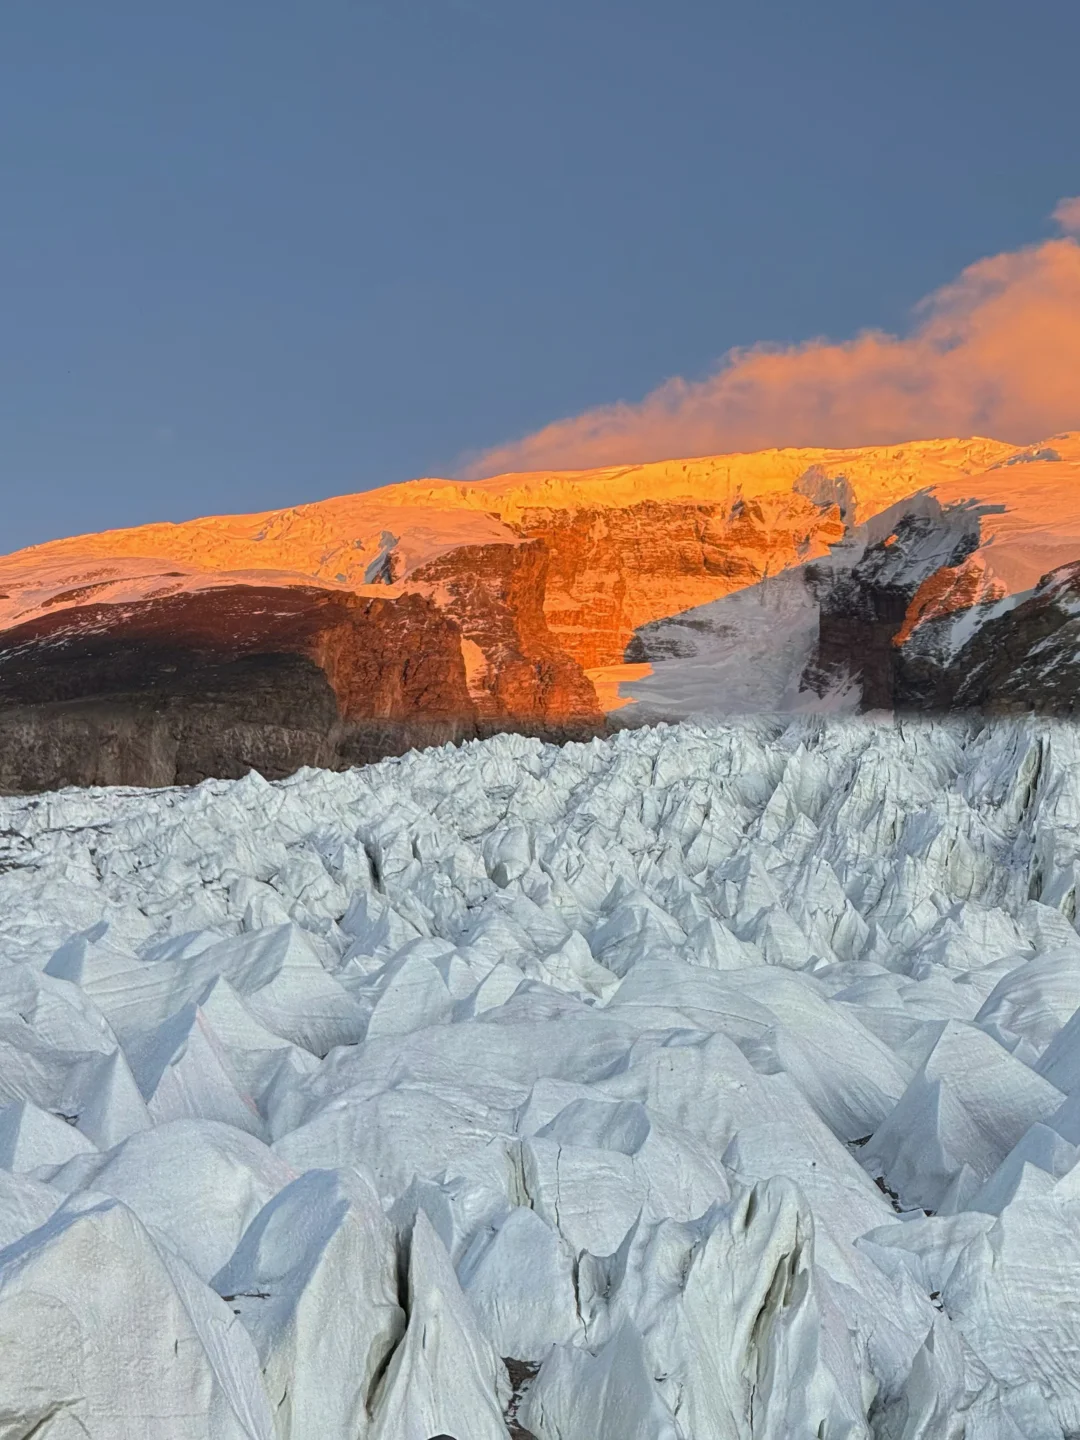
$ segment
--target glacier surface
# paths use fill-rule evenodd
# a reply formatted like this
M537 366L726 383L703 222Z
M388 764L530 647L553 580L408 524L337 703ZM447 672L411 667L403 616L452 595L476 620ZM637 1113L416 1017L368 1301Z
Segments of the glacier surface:
M459 1440L802 1440L1062 1440L1080 1428L1080 729L1030 720L911 722L802 717L627 730L606 741L557 747L515 736L415 753L365 769L155 791L95 790L0 800L0 1440L424 1440L443 1433Z

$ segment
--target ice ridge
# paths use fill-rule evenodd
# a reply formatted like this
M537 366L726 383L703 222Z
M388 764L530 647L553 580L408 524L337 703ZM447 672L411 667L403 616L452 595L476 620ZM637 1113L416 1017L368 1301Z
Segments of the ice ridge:
M417 1440L802 1440L1062 1440L1080 1429L1080 730L1062 721L761 718L623 731L609 740L556 746L514 735L413 753L366 768L158 790L78 790L0 799L0 1438L11 1440Z

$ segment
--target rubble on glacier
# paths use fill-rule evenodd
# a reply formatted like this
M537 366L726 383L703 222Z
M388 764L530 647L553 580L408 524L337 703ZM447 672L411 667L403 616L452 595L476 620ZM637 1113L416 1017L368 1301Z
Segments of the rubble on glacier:
M509 1425L540 1440L856 1440L1056 1440L1080 1432L1080 789L1080 730L1052 722L764 719L662 727L559 748L516 736L410 754L366 769L156 791L70 791L0 802L0 1436L100 1440L506 1440Z

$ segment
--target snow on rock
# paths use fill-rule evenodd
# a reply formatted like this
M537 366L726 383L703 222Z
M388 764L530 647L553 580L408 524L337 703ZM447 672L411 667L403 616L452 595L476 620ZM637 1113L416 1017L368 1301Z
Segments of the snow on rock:
M819 1436L834 1440L1059 1440L1080 1430L1080 733L1062 722L761 717L726 724L661 726L562 748L515 736L419 752L364 769L154 791L92 790L0 799L0 829L11 836L0 877L0 1436L233 1440L508 1440L759 1440Z

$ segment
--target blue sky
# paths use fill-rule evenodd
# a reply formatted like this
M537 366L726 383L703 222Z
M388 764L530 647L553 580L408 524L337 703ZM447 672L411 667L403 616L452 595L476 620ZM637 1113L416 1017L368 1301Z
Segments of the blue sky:
M178 6L132 0L9 0L0 13L0 551L78 530L282 505L456 467L465 454L514 439L566 414L643 395L670 376L701 377L730 346L906 327L911 306L977 258L1046 237L1055 201L1080 192L1080 6L1073 0L760 1L739 7L714 0L186 0Z

